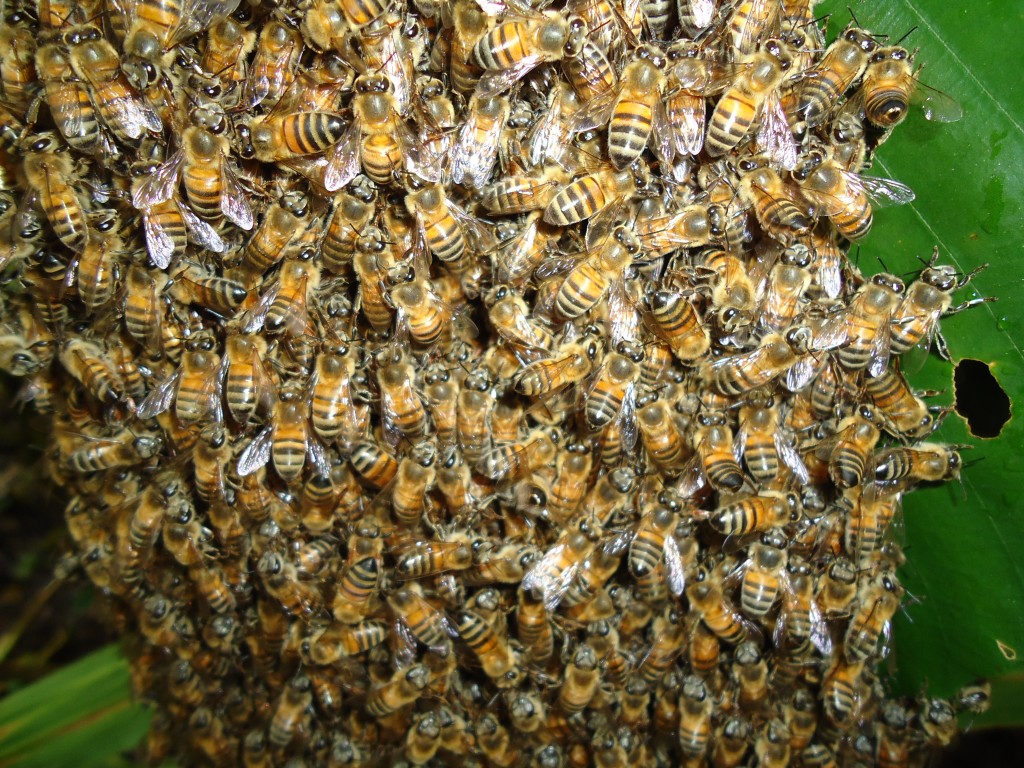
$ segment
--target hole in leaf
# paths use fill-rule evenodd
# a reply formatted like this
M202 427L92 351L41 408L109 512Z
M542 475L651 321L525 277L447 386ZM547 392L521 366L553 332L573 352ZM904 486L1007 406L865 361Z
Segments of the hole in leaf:
M990 366L976 359L966 358L957 363L954 373L955 407L956 412L967 420L971 434L984 438L993 438L997 436L1010 417L1010 400L990 370Z

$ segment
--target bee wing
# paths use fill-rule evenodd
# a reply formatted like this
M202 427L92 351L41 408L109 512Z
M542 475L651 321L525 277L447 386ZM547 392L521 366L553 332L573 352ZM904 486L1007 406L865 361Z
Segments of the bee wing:
M816 264L818 281L827 296L832 299L838 298L842 289L842 258L838 251L833 252L816 254Z
M843 310L830 320L825 323L814 335L812 349L819 351L835 349L845 344L849 337L849 319L850 315L848 310Z
M854 178L848 178L848 183L860 185L875 207L882 207L907 204L913 201L916 196L912 189L898 181L883 178L863 176L854 176L850 174Z
M153 109L144 103L133 90L127 90L124 95L109 99L106 104L119 128L128 136L133 139L139 139L146 130L161 132L163 127L160 119Z
M804 355L787 369L785 376L785 385L788 390L792 392L797 392L803 389L814 377L817 371L817 367L816 362L812 356L808 355Z
M399 126L400 143L403 147L403 156L408 171L427 181L444 184L447 171L446 165L450 148L450 142L439 143L423 141L414 136L404 123Z
M240 0L187 0L182 5L179 23L168 43L167 49L171 50L186 39L208 28L221 19L225 18L233 13L239 4Z
M502 282L515 283L527 277L534 264L532 256L538 233L538 217L531 217L516 236L502 249L503 255L498 261L498 269L499 277Z
M154 265L159 269L164 270L168 268L174 255L175 247L173 240L156 220L151 215L149 206L142 208L142 218L147 250Z
M671 126L672 138L676 153L680 155L698 155L703 146L706 116L706 104L703 96L682 92L671 97L666 104L667 117Z
M248 196L242 188L227 158L221 157L220 168L222 188L220 202L220 207L224 216L241 228L248 231L254 227L254 217L248 200Z
M559 162L564 154L564 145L569 139L562 122L559 118L561 114L560 100L555 98L541 117L530 129L528 133L525 147L528 160L531 166L539 167L548 162Z
M625 281L621 279L612 280L607 297L607 305L609 324L609 334L612 346L618 345L619 341L640 339L641 318L636 306L636 302L628 294Z
M670 534L665 537L664 555L667 581L670 590L677 598L684 593L686 579L685 570L675 538Z
M550 614L555 612L562 598L574 580L579 570L579 562L573 562L569 567L559 570L558 564L567 545L563 544L555 544L532 569L525 574L522 585L525 590L539 590L543 596L545 607Z
M888 318L879 326L872 343L870 361L868 367L869 374L873 377L877 377L881 375L888 365L891 349L891 341L890 324Z
M462 227L464 233L470 241L470 245L480 252L490 252L496 245L493 230L493 225L488 225L482 220L470 214L460 205L449 199L448 209L452 216Z
M328 476L333 468L329 458L327 450L319 440L310 432L306 438L306 451L307 457L319 475Z
M700 454L698 452L688 460L680 473L679 477L675 484L675 488L681 497L688 498L697 496L707 485Z
M570 136L583 132L600 128L608 123L621 90L621 86L618 86L593 98L579 109L568 122L567 132Z
M176 201L189 235L196 243L205 249L217 253L223 253L226 249L226 245L217 231L207 222L201 219L193 212L189 206L182 201Z
M746 14L734 39L734 44L737 49L750 50L759 42L763 30L773 28L775 19L779 11L779 5L773 0L753 0L748 4L744 4L744 10ZM734 13L740 12L741 4L736 3ZM764 8L769 5L773 7L769 9Z
M618 416L618 422L620 426L623 449L628 454L632 454L636 447L639 436L639 432L636 419L636 383L630 383L625 390L622 407Z
M343 136L329 151L326 156L326 166L323 173L323 185L328 192L335 192L347 186L359 173L361 169L360 154L360 130L358 124L354 122L350 128Z
M959 121L963 115L963 108L956 100L947 94L917 81L917 86L911 95L911 103L920 105L924 113L925 118L931 121L947 123Z
M567 356L559 359L550 359L540 360L527 366L519 371L514 377L514 381L518 381L536 369L542 367L546 369L550 377L555 380L561 378L563 372L573 369L577 363L575 356L571 354ZM563 390L566 384L554 388L546 394Z
M489 126L482 141L477 141L475 120L467 119L463 124L452 148L450 166L451 180L456 183L478 188L486 184L496 161L500 134L504 120L493 120Z
M237 474L241 477L248 476L267 464L271 456L273 431L272 426L269 425L260 431L245 449L239 455L237 467Z
M179 149L178 151L137 187L132 196L132 203L135 208L142 210L149 206L169 200L174 193L185 156L183 150Z
M710 26L716 11L716 5L715 0L687 0L689 5L690 13L690 19L693 25L698 31L706 29Z
M539 280L543 280L567 273L577 266L581 262L587 258L588 254L585 252L571 255L552 256L539 265L535 271L535 275Z
M667 112L664 98L658 98L653 105L652 116L652 126L651 147L656 157L663 162L670 164L674 158L676 146L673 125Z
M473 96L480 99L494 97L509 89L536 67L543 60L540 55L534 54L523 58L510 68L482 76L476 86Z
M136 414L140 419L152 418L167 410L173 401L177 385L181 377L181 369L179 368L148 393L138 406Z
M810 483L809 472L799 453L792 442L785 436L777 432L774 435L774 441L777 452L784 465L790 469L801 484L805 484Z
M397 411L393 397L387 389L381 389L381 424L385 439L391 448L397 447L402 438L402 434L397 425Z
M264 292L255 306L245 312L241 321L241 329L243 333L250 334L259 332L262 328L269 310L281 289L279 278Z
M761 123L757 136L757 144L775 165L790 171L796 168L798 154L794 137L776 91L772 91L765 100L761 113Z

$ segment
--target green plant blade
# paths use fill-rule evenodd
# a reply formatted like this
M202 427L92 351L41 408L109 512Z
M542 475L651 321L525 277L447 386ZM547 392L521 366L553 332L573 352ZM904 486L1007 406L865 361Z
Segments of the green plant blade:
M148 728L150 712L132 702L128 664L116 646L110 645L56 672L0 701L0 768L38 766L94 766L111 765L119 753L138 744Z
M1018 549L1024 540L1024 505L1021 501L1024 471L1018 455L1024 442L1024 426L1017 415L1024 395L1024 293L1018 261L1021 244L1020 208L1024 195L1024 87L1010 62L1018 59L1020 34L1024 29L1020 5L986 0L968 4L945 3L938 0L889 0L851 5L862 27L897 38L916 26L904 45L921 48L915 61L924 65L920 80L956 98L964 108L964 119L952 124L929 123L920 111L909 116L880 151L870 174L902 180L917 192L917 201L905 207L876 211L875 226L861 248L860 265L867 272L880 271L879 257L890 271L915 273L937 244L943 263L952 263L965 272L987 262L991 266L957 297L998 296L998 303L984 304L942 322L954 359L969 357L986 362L1011 401L1011 419L995 441L972 437L963 418L951 414L935 437L939 441L970 444L962 483L916 491L905 498L905 546L908 562L902 573L905 586L917 598L895 622L892 664L896 690L913 695L926 683L934 695L947 695L978 676L995 678L1018 670L1024 658L1024 571ZM932 358L922 370L910 374L912 385L946 390L936 402L953 402L952 366ZM850 20L846 2L830 1L817 6L816 13L831 13L830 38ZM995 721L1021 723L1024 710L993 714Z

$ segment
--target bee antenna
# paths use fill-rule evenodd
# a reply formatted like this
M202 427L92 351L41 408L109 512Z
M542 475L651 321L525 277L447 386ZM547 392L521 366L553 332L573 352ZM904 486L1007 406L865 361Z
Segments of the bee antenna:
M897 40L895 44L899 45L908 37L915 31L917 30L918 26L916 25L910 29L910 30Z

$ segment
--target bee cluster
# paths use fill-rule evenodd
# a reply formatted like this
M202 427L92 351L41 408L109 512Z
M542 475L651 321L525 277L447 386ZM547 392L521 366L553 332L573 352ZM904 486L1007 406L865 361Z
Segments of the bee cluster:
M295 765L906 765L953 738L958 712L985 706L984 689L965 689L957 699L888 700L875 671L904 592L895 573L904 556L887 534L907 490L959 476L957 448L925 441L941 416L910 387L894 360L920 343L931 346L941 316L984 300L952 303L970 277L931 260L909 287L890 273L864 279L845 251L870 229L873 203L914 198L903 184L859 175L919 91L910 53L852 25L827 44L808 0L553 1L534 8L507 0L110 1L6 3L3 23L0 191L4 282L0 363L53 421L52 476L72 495L65 516L85 574L124 606L138 637L131 646L137 695L157 706L149 744L154 761L171 752L194 764ZM928 116L952 120L958 107L929 90Z

